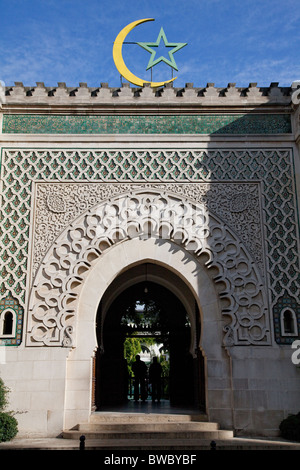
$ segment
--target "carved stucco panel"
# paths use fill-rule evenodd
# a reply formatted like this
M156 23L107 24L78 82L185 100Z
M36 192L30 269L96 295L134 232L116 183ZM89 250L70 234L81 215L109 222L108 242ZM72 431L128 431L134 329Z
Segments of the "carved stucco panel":
M52 222L60 234L54 233L46 240L50 246L41 263L36 259L37 268L29 303L29 318L27 336L27 345L72 346L73 342L78 295L86 274L105 250L117 243L137 237L155 237L171 240L193 253L196 258L206 253L207 257L206 265L207 269L215 268L218 274L213 279L224 287L219 296L223 299L224 333L224 341L225 345L242 344L270 344L270 333L265 292L261 274L249 251L239 236L217 216L210 211L207 204L193 201L182 195L171 193L168 186L156 188L121 185L110 189L112 197L89 208L85 199L85 208L79 197L77 207L78 211L86 210L64 228L65 221L63 214L68 218L68 201L61 197L59 190L68 191L74 197L74 187L56 187L56 197L45 190L43 185L40 210L44 203L54 218ZM245 198L241 187L236 199L231 197L231 213L244 210L249 203L249 192ZM201 191L199 186L197 200L201 200ZM207 189L202 193L202 197L208 193ZM57 214L61 223L60 227L57 221ZM91 198L95 203L96 194ZM73 209L73 218L77 212ZM113 196L113 191L120 193ZM83 186L77 190L85 190ZM108 187L101 189L108 191Z
M200 183L135 184L121 183L117 184L99 183L43 183L37 184L36 197L36 212L34 236L33 271L35 273L44 255L59 234L63 230L77 217L86 210L98 203L112 197L144 188L155 189L169 192L203 205L211 212L219 216L230 228L236 232L252 255L263 276L265 269L263 259L261 216L259 187L258 183L205 183Z

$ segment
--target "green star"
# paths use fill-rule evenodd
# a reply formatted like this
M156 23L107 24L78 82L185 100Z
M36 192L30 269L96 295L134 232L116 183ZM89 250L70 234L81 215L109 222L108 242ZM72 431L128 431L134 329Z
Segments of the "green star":
M152 54L146 69L147 70L162 61L173 68L178 71L176 63L174 59L173 54L188 44L186 43L169 43L164 32L163 27L161 29L156 42L138 42L137 44ZM168 51L169 59L163 56L161 56L156 59L155 58L157 51L152 48L158 48L160 43L161 39L163 39L165 47L173 49Z

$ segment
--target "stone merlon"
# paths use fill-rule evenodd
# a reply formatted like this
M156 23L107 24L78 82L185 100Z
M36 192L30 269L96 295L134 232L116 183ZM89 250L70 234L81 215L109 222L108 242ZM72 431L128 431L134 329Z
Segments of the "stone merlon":
M171 84L158 88L152 88L146 84L143 88L131 87L128 82L119 87L109 87L107 83L101 83L99 87L90 87L85 83L79 83L79 86L67 86L63 81L52 87L45 86L43 82L37 82L35 86L24 86L22 82L15 82L14 86L0 86L0 103L8 110L17 110L18 106L42 107L46 109L50 107L78 107L98 108L112 106L142 105L156 107L174 107L179 106L187 109L204 108L212 109L218 107L223 108L229 105L236 109L258 107L290 107L292 103L292 97L297 87L295 82L289 87L280 87L278 83L272 83L267 87L260 87L255 83L251 83L246 87L237 87L235 83L229 83L225 88L215 87L212 82L203 87L194 87L193 83L188 83L183 87L175 87Z

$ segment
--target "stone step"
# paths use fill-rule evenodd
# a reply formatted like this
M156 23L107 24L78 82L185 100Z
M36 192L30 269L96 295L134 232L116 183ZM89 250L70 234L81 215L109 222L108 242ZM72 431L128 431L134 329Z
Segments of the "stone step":
M83 431L78 430L63 431L62 437L65 439L72 439L79 440L81 435L84 435L86 439L96 439L103 440L108 439L120 441L124 439L137 440L147 440L151 439L162 440L170 440L175 439L179 440L198 439L198 440L205 439L209 439L213 440L218 439L227 439L233 437L233 432L228 430L194 431L186 431L182 430L178 431L150 431L136 432L126 431L128 432L108 431L98 432L88 431L83 434Z
M96 423L80 424L75 428L83 433L94 432L105 432L109 431L124 432L145 432L146 429L149 432L164 432L201 431L215 431L220 429L218 423L208 422L171 422L145 423L139 422L141 423L130 422L132 423Z
M188 441L194 440L198 441L211 440L225 440L233 437L233 432L229 430L221 430L219 424L215 422L209 422L206 415L202 414L166 414L144 413L111 413L113 412L101 413L98 412L91 415L89 423L81 423L69 430L65 430L62 434L63 439L70 439L79 440L81 435L85 436L86 441L108 442L112 441L121 443L120 445L128 441L135 442L139 442L145 446L148 441L154 443L173 442L173 445L182 445L186 446Z
M155 423L188 422L205 422L209 420L206 414L172 414L164 413L166 414L152 413L129 413L107 412L96 412L91 414L90 423L98 423L96 424L107 423L111 424L114 423L145 423Z

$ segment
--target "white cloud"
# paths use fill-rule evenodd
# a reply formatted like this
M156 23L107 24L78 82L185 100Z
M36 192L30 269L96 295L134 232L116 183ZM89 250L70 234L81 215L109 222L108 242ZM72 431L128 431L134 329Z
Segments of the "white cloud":
M119 85L120 79L112 58L112 45L118 31L128 23L139 18L154 17L155 21L135 30L132 35L139 40L156 40L159 29L162 25L169 40L188 42L188 46L176 55L176 62L179 68L176 85L182 86L187 82L193 82L195 86L205 86L207 82L214 82L218 86L225 86L230 82L236 82L238 86L246 86L253 81L260 85L276 81L286 86L299 77L299 64L300 37L299 33L300 11L297 0L266 0L262 2L231 0L224 2L220 0L193 0L183 3L178 0L154 0L141 3L131 0L126 2L106 0L49 0L43 2L35 0L11 0L2 7L0 43L0 77L7 85L19 80L28 85L34 85L36 81L43 81L49 86L55 86L58 81L64 81L70 86L76 86L80 81L87 82L89 86L96 86L101 82L107 82L112 86ZM146 65L133 48L128 63L129 68L137 67L138 75L145 73ZM9 15L9 9L15 11L15 16ZM159 73L155 67L153 73Z

